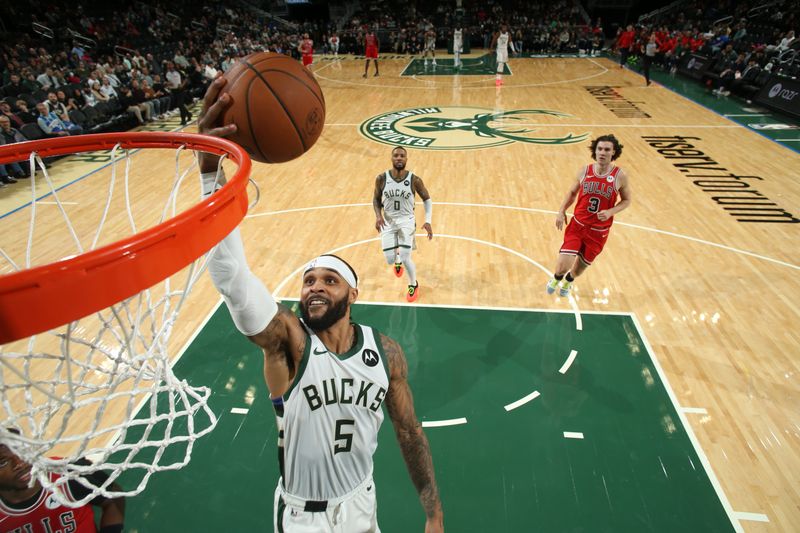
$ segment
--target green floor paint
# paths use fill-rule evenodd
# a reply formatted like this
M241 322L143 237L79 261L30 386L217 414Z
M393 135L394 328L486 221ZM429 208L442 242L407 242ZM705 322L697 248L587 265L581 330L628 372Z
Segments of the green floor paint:
M450 58L437 58L437 65L435 66L430 63L426 65L423 59L415 58L408 64L402 72L400 76L423 76L484 75L482 76L495 75L497 72L497 65L494 54L487 54L477 58L462 58L462 65L458 67L454 66L454 59ZM504 64L503 74L510 76L511 72L507 64Z
M733 529L682 425L630 316L583 315L583 331L577 331L573 314L375 305L356 305L353 312L354 320L371 325L398 340L406 351L418 415L422 421L467 417L468 424L427 429L443 501L448 532L606 531L729 531ZM260 353L237 333L223 305L176 365L176 374L196 385L209 385L214 391L211 403L221 420L214 432L197 442L191 463L181 471L156 474L143 494L128 501L126 527L129 532L206 531L271 531L273 493L277 475L275 424L263 381ZM381 430L374 464L382 532L423 531L424 516L400 455L389 420ZM542 396L509 412L502 407L536 390ZM558 372L572 348L579 353L564 376ZM564 439L564 432L583 432L584 440ZM232 407L250 407L248 415L230 414ZM136 483L130 476L123 483Z

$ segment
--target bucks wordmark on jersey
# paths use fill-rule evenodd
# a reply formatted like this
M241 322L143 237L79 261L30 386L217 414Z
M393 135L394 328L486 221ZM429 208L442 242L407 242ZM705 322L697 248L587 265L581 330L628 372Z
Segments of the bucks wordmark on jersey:
M414 220L414 206L413 173L409 171L405 178L398 182L392 177L391 173L388 169L385 173L385 182L382 193L382 200L385 218L389 224L397 224Z
M354 324L355 338L354 347L343 355L330 352L316 334L308 328L305 352L293 384L284 397L283 410L277 409L278 427L283 446L283 479L285 492L305 500L330 500L346 495L372 474L373 454L377 446L377 434L384 417L382 407L389 385L389 374L379 333L371 328Z

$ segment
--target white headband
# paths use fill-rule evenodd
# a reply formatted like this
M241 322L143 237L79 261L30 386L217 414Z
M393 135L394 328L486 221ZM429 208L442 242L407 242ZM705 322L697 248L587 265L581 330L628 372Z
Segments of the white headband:
M336 272L353 288L357 288L357 284L355 275L350 267L342 260L337 257L329 255L321 255L308 263L304 271L304 274L310 270L316 268L324 268L332 270Z

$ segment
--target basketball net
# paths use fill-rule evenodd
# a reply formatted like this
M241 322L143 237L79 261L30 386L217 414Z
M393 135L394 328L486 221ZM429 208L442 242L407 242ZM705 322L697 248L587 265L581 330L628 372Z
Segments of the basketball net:
M154 472L179 469L190 462L195 441L215 428L218 419L208 404L211 390L204 386L193 386L173 373L169 342L171 332L189 294L206 268L207 252L181 270L119 302L56 328L0 345L0 441L31 466L31 484L37 481L65 506L81 506L98 496L110 498L140 494ZM12 252L0 245L0 273L16 272L36 266L37 239L57 230L52 225L55 212L64 233L72 238L62 239L60 257L84 254L120 237L111 234L111 220L122 224L125 235L144 230L140 217L153 226L175 217L184 208L200 202L199 173L194 155L184 144L175 148L173 180L165 183L161 203L154 205L151 197L139 202L134 200L133 152L117 143L110 152L110 166L100 179L108 179L105 198L94 198L99 216L88 231L84 213L78 221L70 217L71 202L62 202L58 185L36 151L29 155L30 171L39 170L30 181L30 222L23 258L14 258ZM79 500L73 499L65 486L74 479L90 492ZM138 478L138 484L115 491L112 485L123 472L133 472L124 479ZM98 485L91 476L100 470L109 477ZM41 213L48 215L45 229L38 228ZM15 227L18 236L25 230Z

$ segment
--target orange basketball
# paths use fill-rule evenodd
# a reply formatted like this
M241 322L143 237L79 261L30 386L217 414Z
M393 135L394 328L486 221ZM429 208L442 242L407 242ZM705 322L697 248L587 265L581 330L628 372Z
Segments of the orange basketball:
M242 58L224 75L228 80L222 92L230 94L233 102L223 115L223 124L236 124L237 132L228 138L242 146L254 160L267 163L278 163L288 161L298 157L310 149L321 135L325 118L325 100L319 85L311 72L289 56L261 51Z

